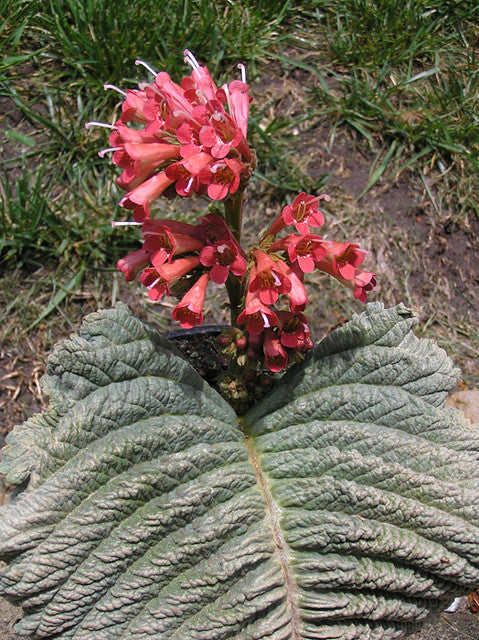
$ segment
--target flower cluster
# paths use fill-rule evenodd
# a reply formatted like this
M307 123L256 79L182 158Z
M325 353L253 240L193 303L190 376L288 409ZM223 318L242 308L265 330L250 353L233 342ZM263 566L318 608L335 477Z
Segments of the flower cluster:
M117 266L129 282L139 277L152 301L158 301L165 295L183 295L171 314L186 329L202 323L206 289L209 282L227 285L234 329L222 338L223 350L243 369L254 369L261 360L271 372L281 371L313 346L305 310L308 302L304 281L305 275L318 268L352 289L354 297L364 303L376 283L375 274L359 269L368 253L351 242L340 243L325 239L312 231L325 223L319 200L330 200L326 195L315 196L301 193L281 211L256 246L245 252L239 242L245 189L254 166L254 154L246 141L250 97L242 66L242 78L218 89L205 66L201 67L189 51L185 51L185 59L192 67L192 73L176 85L165 71L155 74L154 82L126 92L120 119L111 127L110 148L99 152L113 151L113 161L124 170L116 182L127 192L119 204L133 211L134 224L141 225L142 247L118 261ZM214 211L202 216L196 224L151 218L150 206L160 195L185 197L197 193L224 203L224 215Z
M206 67L200 66L192 54L185 50L185 59L192 67L191 76L183 78L180 84L176 84L166 72L155 73L146 65L155 76L154 82L126 92L121 116L111 128L110 147L99 153L113 152L112 161L124 170L116 182L126 193L119 203L122 207L133 210L134 219L141 222L150 216L150 206L162 194L173 188L179 196L190 196L194 193L205 194L213 200L221 200L237 191L241 180L247 181L254 164L253 154L246 141L250 97L242 66L242 78L218 89Z

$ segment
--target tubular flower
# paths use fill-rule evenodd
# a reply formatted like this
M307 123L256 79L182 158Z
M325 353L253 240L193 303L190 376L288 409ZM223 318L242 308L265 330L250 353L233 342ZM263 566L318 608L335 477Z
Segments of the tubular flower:
M375 288L377 284L375 274L356 269L353 278L345 282L346 285L353 289L353 293L354 297L364 304L367 302L367 294Z
M185 253L201 249L205 245L202 241L192 236L173 232L165 225L154 224L157 220L146 220L143 224L142 234L145 238L144 247L150 252L152 265L156 268L162 265L165 261L171 262L173 257Z
M174 181L168 177L164 171L154 175L125 195L120 202L120 206L125 208L134 210L134 220L141 222L150 216L150 206Z
M249 290L252 294L258 292L259 298L262 303L266 305L275 304L280 294L290 293L291 289L291 281L286 272L285 268L293 273L281 260L276 261L259 249L254 250L255 264L251 269L249 285Z
M284 347L279 339L272 329L267 329L264 334L263 350L265 358L265 364L268 369L273 372L278 372L286 368L288 361L288 357Z
M156 301L160 299L165 293L169 295L170 291L169 287L177 282L184 276L199 265L199 259L196 257L178 258L171 263L164 264L157 268L146 268L140 276L141 283L148 288L148 296L151 300Z
M326 251L323 240L318 235L308 234L299 236L291 233L290 235L274 243L270 246L269 251L287 250L289 259L292 264L296 264L302 273L309 273L313 271L315 267L315 263L326 257Z
M189 329L197 325L201 325L203 320L202 309L205 297L206 289L209 279L209 274L205 273L198 280L184 296L180 302L173 311L172 315L173 319L179 322L183 328Z
M192 54L186 50L185 59L192 67L191 76L183 78L179 84L175 83L166 72L156 73L143 62L137 61L156 76L151 84L142 84L138 90L120 91L125 97L120 118L113 126L100 123L87 123L113 128L110 138L110 148L102 151L102 155L108 151L113 151L113 162L122 168L123 172L117 180L118 185L128 193L121 201L121 206L136 210L135 219L140 221L149 216L149 207L163 192L164 175L175 185L177 194L184 197L196 192L207 195L214 200L221 200L238 189L240 176L250 174L253 155L246 141L246 136L249 100L247 83L237 80L219 90L206 67L201 67ZM127 126L131 122L142 125L143 129Z
M169 160L173 160L180 157L180 149L179 145L148 142L135 144L126 142L124 145L122 152L116 152L113 157L113 161L118 165L125 169L116 181L119 187L127 191L133 189L142 183L149 177L162 165ZM121 159L115 157L117 153L121 153Z
M265 329L278 325L278 317L275 312L261 302L258 296L252 293L249 289L246 296L245 308L238 317L237 321L240 325L246 323L246 328L249 334L253 336L260 335Z
M167 176L176 182L175 188L178 195L186 197L192 195L193 192L200 192L204 191L204 187L199 182L199 174L201 170L209 164L212 159L210 155L204 152L199 152L179 162L171 164L166 168L165 172Z
M127 282L133 281L140 271L141 271L150 264L150 259L151 255L149 251L148 252L144 246L142 248L129 254L117 261L117 269L123 273Z
M212 164L203 168L199 173L199 180L202 184L207 185L207 192L209 197L213 200L222 200L229 194L235 193L238 188L240 180L240 176L246 169L245 165L241 162L235 159L224 158L215 162Z
M240 129L245 139L246 139L248 123L249 109L249 105L251 100L249 96L249 86L244 81L234 80L228 85L223 87L226 93L227 97L229 112L231 116ZM241 65L242 71L244 70L243 64Z
M357 244L353 244L348 242L344 243L338 243L331 241L326 241L324 244L326 251L326 257L332 264L334 269L338 271L341 277L347 280L354 277L356 270L363 262L368 252L360 248Z
M367 300L367 293L371 291L375 288L377 283L374 273L368 272L356 268L355 267L353 277L345 279L331 261L325 259L318 263L317 267L321 270L331 275L349 288L353 290L354 297L364 304Z
M209 213L201 219L201 229L206 237L207 245L200 251L200 260L203 265L212 268L210 272L210 279L217 284L223 284L226 280L230 271L236 276L240 277L244 275L246 271L246 261L244 257L243 250L230 231L224 220L214 213Z
M278 261L277 266L277 270L282 273L283 277L289 281L290 285L290 290L286 292L289 302L290 310L294 312L299 312L303 311L308 303L307 293L302 281L302 276L301 271L299 277L284 261Z
M310 231L310 226L314 226L318 227L324 225L324 217L322 213L318 208L318 201L321 199L329 200L330 198L325 194L316 197L302 192L295 199L292 204L286 206L278 217L273 223L267 235L275 235L287 225L294 225L296 229L301 235L307 235Z
M280 311L278 315L279 317L279 329L278 333L280 338L281 344L286 347L301 351L307 351L313 347L313 343L310 337L310 329L306 317L301 313L296 313L284 311Z
M224 284L230 271L236 276L243 276L246 271L246 260L239 252L237 246L234 242L226 240L221 240L211 245L205 246L201 251L199 256L201 264L208 267L212 267L210 273L210 277L211 281L217 284Z
M125 123L131 121L139 123L146 124L150 118L146 116L144 112L146 103L148 99L147 96L146 91L142 90L133 90L129 89L126 93L125 99L122 105L122 112L121 121Z

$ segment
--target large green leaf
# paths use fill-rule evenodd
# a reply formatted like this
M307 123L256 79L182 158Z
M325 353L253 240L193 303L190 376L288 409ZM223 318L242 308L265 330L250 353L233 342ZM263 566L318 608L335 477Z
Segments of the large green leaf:
M49 360L44 385L51 397L50 409L9 434L3 465L8 481L19 486L15 499L1 511L0 553L6 564L0 569L0 593L26 610L18 631L34 638L89 640L287 640L327 639L368 640L403 638L430 614L479 584L479 436L458 412L443 407L446 394L455 385L457 373L441 349L412 335L413 314L402 306L388 310L376 303L316 347L302 363L289 371L270 395L240 419L153 328L135 318L123 305L88 316L78 336L58 345Z

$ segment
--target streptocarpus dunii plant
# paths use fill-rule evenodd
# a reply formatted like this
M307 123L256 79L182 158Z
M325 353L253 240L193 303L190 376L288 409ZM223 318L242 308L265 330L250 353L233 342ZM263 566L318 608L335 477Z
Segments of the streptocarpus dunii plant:
M191 368L174 346L151 325L139 320L123 305L87 316L78 335L57 345L49 359L43 385L51 398L50 408L10 432L1 467L15 490L11 502L0 511L0 594L25 609L17 631L36 640L399 640L418 629L429 616L445 608L455 596L474 590L479 584L479 435L458 411L444 408L446 395L456 384L458 372L440 348L413 335L414 313L401 305L389 310L376 303L335 331L291 366L267 395L241 416ZM234 323L245 327L246 341L258 335L267 364L279 356L272 345L275 340L293 354L308 336L305 328L284 332L285 314L303 311L274 309L278 297L295 298L282 279L302 283L302 273L325 262L322 241L299 227L299 239L276 235L287 225L308 224L297 216L296 201L273 224L262 245L245 255L227 213L241 182L236 190L224 196L225 218L209 212L192 233L164 225L176 245L189 247L182 253L161 245L151 252L149 232L160 224L141 211L145 243L139 254L120 263L128 278L148 270L185 269L178 279L192 278L189 297L176 314L185 319L188 299L200 299L207 279L225 277L231 302L239 295ZM143 184L165 181L172 156L148 172L141 160L131 168L132 151L125 146L124 169L143 176L144 182L131 187L127 199L137 206ZM349 249L354 256L344 262L329 260L327 269L350 283L362 258L356 246ZM128 96L123 111L148 112L148 87ZM187 81L175 86L184 108L200 90ZM161 103L164 132L183 112L180 107L170 110L166 99ZM229 147L222 160L237 161L235 136L214 143ZM213 132L187 138L185 127L183 145L210 144ZM230 262L215 259L220 242L232 253ZM277 290L256 278L269 269ZM204 178L192 183L199 189L217 184ZM320 218L315 199L309 214L317 224ZM305 236L312 243L309 255L301 251ZM306 212L312 198L301 194L301 205ZM251 298L258 306L258 317L249 312Z

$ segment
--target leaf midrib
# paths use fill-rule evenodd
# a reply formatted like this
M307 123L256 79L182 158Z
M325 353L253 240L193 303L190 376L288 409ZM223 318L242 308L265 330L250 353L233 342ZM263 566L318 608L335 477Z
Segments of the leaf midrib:
M251 463L255 471L259 488L265 502L266 519L271 527L276 554L284 576L286 595L286 604L290 611L291 619L291 640L303 640L302 624L299 601L299 591L291 565L291 550L287 542L281 529L279 519L280 507L273 497L268 484L266 476L261 467L259 457L252 440L249 436L245 435L245 444L248 450Z

